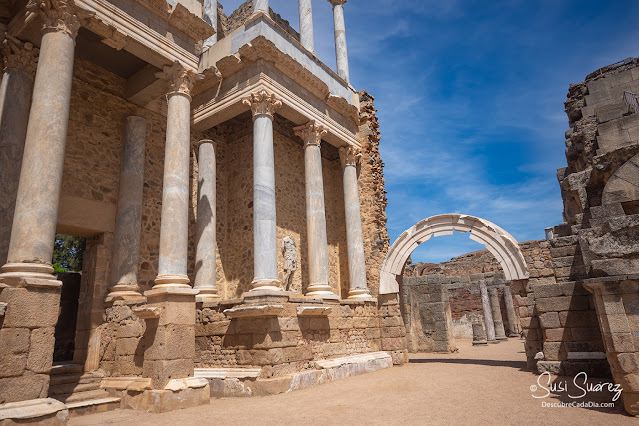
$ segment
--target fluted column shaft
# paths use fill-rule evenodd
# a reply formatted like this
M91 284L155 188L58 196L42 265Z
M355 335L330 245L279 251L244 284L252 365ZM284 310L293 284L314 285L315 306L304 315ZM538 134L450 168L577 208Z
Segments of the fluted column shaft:
M198 194L197 217L196 275L194 289L199 290L199 295L195 298L199 301L207 301L219 298L216 283L216 155L216 143L211 140L202 140L199 145L198 152Z
M491 305L493 320L495 328L495 338L498 340L507 340L504 329L503 321L499 302L499 298L497 289L493 287L489 289L489 293Z
M107 302L115 300L127 300L141 298L138 282L138 271L143 193L146 132L146 121L143 117L129 116L125 121L124 143L120 173L117 211L112 260L111 279L113 285L107 298Z
M343 171L343 184L345 203L346 232L350 283L349 299L367 299L371 297L367 286L366 275L365 257L363 243L363 238L359 200L359 195L357 177L357 163L359 160L360 152L348 146L347 148L340 148L340 155Z
M253 115L253 198L254 268L253 290L263 290L282 291L278 277L276 211L273 134L273 123L274 111L282 104L274 95L264 90L260 90L242 101L250 106Z
M491 307L487 289L485 281L481 280L479 283L480 294L481 298L484 321L486 332L486 336L488 341L495 341L495 325L494 325Z
M313 29L312 6L312 0L299 0L299 11L300 33L300 41L303 47L312 52L314 52L314 36Z
M53 269L51 265L61 186L68 124L74 56L75 38L80 25L73 3L34 1L29 8L40 15L43 21L43 33L26 136L23 159L14 215L10 244L6 264L2 269L6 276L29 276L53 280Z
M345 24L343 6L348 0L328 0L333 6L334 28L335 46L337 66L337 74L349 83L349 70L347 48L345 30Z
M503 291L503 295L506 308L506 312L508 324L508 337L517 337L518 329L516 323L516 316L513 301L511 289L509 285L505 285Z
M269 1L267 0L253 0L253 5L254 13L260 11L264 12L268 14L269 12Z
M18 40L7 38L4 43L4 72L0 89L0 182L2 182L2 192L0 192L0 266L6 263L17 194L29 116L36 63L38 49L34 48L31 43L22 43Z
M327 238L321 152L321 137L326 134L326 130L314 122L310 122L305 125L295 128L296 133L304 142L305 158L306 209L309 268L309 275L310 281L307 295L328 298L338 298L333 292L329 283L329 271Z
M176 62L172 66L168 66L157 76L169 80L168 106L163 185L159 255L158 276L155 281L154 289L162 286L182 287L187 288L190 281L187 275L189 185L190 131L190 104L191 100L190 91L196 75Z
M207 48L213 45L217 42L218 38L217 32L218 12L218 0L203 0L203 20L215 29L216 33L206 39L203 43L203 47Z

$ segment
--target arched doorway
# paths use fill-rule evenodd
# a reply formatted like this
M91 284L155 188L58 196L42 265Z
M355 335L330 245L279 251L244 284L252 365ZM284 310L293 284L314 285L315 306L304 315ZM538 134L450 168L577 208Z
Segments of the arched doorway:
M427 241L432 237L451 235L455 232L470 233L469 238L485 246L500 264L503 270L506 280L511 281L528 279L529 275L524 257L519 248L517 241L507 232L493 223L477 217L459 214L440 214L420 221L400 235L390 248L382 265L380 276L380 294L390 294L399 292L403 268L408 258L418 245Z

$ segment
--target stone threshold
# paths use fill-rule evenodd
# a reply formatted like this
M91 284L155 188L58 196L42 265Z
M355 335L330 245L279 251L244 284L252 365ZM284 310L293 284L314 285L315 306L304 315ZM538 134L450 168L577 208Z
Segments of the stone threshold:
M66 405L69 412L69 418L85 415L94 414L109 411L120 408L121 398L117 397L105 397L107 398L102 398L83 401L68 403Z
M375 352L373 353L361 354L338 358L316 361L312 365L314 369L290 374L280 377L265 379L258 378L262 369L222 368L196 368L194 376L205 378L209 381L211 398L264 396L291 392L349 377L376 371L393 366L392 358L387 352Z

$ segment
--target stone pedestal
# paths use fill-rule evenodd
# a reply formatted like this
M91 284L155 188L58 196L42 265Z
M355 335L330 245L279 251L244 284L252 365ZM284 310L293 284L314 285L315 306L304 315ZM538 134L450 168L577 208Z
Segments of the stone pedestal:
M4 46L4 72L0 89L0 180L2 187L0 194L0 265L6 264L19 180L28 122L33 82L36 66L36 59L38 50L29 43L24 43L7 39Z
M336 53L337 69L337 74L349 83L349 72L347 48L346 42L345 27L343 6L348 0L327 0L333 5L334 25L335 49Z
M216 285L216 153L216 143L211 140L202 140L199 145L198 166L198 193L196 247L196 274L194 288L199 291L197 298L198 302L214 301L220 298Z
M273 116L277 108L281 106L281 101L272 94L264 90L260 90L242 101L250 107L253 115L253 196L254 278L252 282L252 290L282 292L278 275L277 250L276 207L275 196L275 181L273 139Z
M138 269L143 195L146 129L146 121L143 117L131 116L125 119L125 131L120 176L116 222L112 260L111 281L114 285L109 290L109 294L106 299L107 303L117 300L130 300L143 301L143 296L139 293L138 278Z
M308 287L307 296L338 299L333 292L329 283L329 276L328 253L322 168L321 152L320 147L322 135L326 134L326 130L311 121L305 125L294 128L295 132L304 142L305 156L306 209L309 268L310 283Z
M473 336L473 340L472 345L487 345L487 341L486 336L483 325L482 324L478 322L474 322L472 325Z
M181 379L193 376L195 345L195 296L198 291L190 288L165 287L148 291L144 294L147 298L146 313L155 311L157 318L147 317L146 330L144 337L145 348L143 370L144 377L152 379L151 389L164 389L171 379Z
M495 331L495 337L497 341L507 340L505 333L504 328L499 301L499 297L498 292L496 288L489 288L489 294L492 314Z
M584 283L584 287L593 293L594 297L596 310L603 339L607 357L615 382L620 384L623 389L622 396L625 410L632 415L639 416L639 347L637 337L639 331L639 275L624 277L609 277L602 279L591 279Z
M506 308L506 312L508 325L508 337L518 337L518 329L515 310L513 300L511 289L509 285L505 285L503 291L503 295Z
M0 394L0 404L5 403L22 401L47 397L49 385L49 374L53 360L55 326L57 322L60 300L60 294L62 283L58 281L29 278L12 278L4 279L5 285L0 284L0 303L6 303L6 311L0 332Z
M363 243L363 239L359 201L359 194L357 178L357 163L361 155L359 151L351 147L340 148L340 156L343 172L343 182L345 202L346 231L350 282L349 299L367 299L371 297L370 293L367 287L365 257Z
M309 51L314 53L314 38L313 29L312 6L312 0L299 0L299 11L300 33L300 41L303 47Z
M481 280L479 284L482 306L482 310L484 318L485 328L486 335L489 342L496 342L495 335L495 327L493 321L493 317L485 281Z

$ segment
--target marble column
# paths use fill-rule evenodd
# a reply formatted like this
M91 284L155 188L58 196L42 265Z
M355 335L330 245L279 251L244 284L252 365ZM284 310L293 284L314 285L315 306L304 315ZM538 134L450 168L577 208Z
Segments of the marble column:
M33 47L31 43L23 43L7 34L2 49L4 69L0 91L0 180L2 187L0 194L0 266L6 264L19 180L28 122L38 49Z
M495 329L495 338L499 341L503 340L507 340L504 329L503 321L499 302L499 298L497 288L493 287L489 289L489 294L494 325Z
M503 291L503 295L506 308L506 312L508 324L508 337L518 337L518 329L516 323L516 318L511 289L509 285L505 285Z
M257 290L274 291L282 291L278 277L276 211L273 132L273 119L275 111L283 103L274 95L262 89L242 101L251 108L253 117L253 199L254 265L254 278L252 282L253 292Z
M313 29L312 6L312 0L299 0L299 11L300 33L300 41L303 47L309 51L314 53L314 34Z
M479 285L481 300L482 304L482 308L484 319L485 328L487 339L490 342L496 343L495 334L495 327L494 325L491 307L486 285L484 280L480 280Z
M158 274L153 288L172 287L190 289L187 273L189 186L190 142L190 116L191 90L197 76L194 72L188 70L176 61L172 66L166 66L157 76L169 82L167 121L160 235Z
M335 46L337 66L337 74L349 83L349 72L347 48L345 31L345 27L343 6L348 0L327 0L333 5L334 27Z
M320 147L322 136L328 132L323 128L312 121L302 126L296 127L293 131L304 141L305 157L306 208L309 271L310 282L307 295L325 298L339 298L333 292L329 283L329 271L327 237L321 152Z
M203 302L220 299L216 285L216 163L216 142L207 139L200 141L198 151L198 190L196 248L196 274L194 288L200 292L195 299Z
M53 269L51 265L62 180L72 81L75 41L80 22L73 0L37 0L29 3L29 10L38 14L43 24L41 45L26 136L7 262L2 268L2 278L19 277L28 277L54 280Z
M203 0L203 20L215 29L216 33L211 36L203 42L203 49L206 49L213 45L217 42L218 38L217 32L218 14L218 0Z
M345 212L347 244L349 271L350 287L348 299L369 299L371 296L367 286L366 275L365 257L363 243L363 237L359 201L359 194L357 178L357 163L361 155L359 151L351 147L343 147L339 149L343 172L343 183L345 202Z
M263 12L269 15L269 1L267 0L253 0L253 8L254 12L252 13Z
M142 299L138 282L138 271L143 194L146 132L147 128L146 121L143 117L129 116L125 120L124 144L121 163L117 210L111 270L111 281L113 285L109 290L109 294L106 299L106 303L118 300L131 300Z

